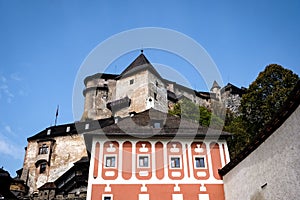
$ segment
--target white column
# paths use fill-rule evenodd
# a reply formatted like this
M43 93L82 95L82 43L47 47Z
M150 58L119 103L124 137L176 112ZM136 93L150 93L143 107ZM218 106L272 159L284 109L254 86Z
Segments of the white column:
M152 175L151 179L156 179L156 163L155 148L155 143L151 141L150 143L151 145L152 153L151 158L152 156Z
M132 141L132 177L135 178L136 178L136 143L137 143L136 141Z
M208 166L210 176L209 179L211 179L215 180L213 173L212 159L211 157L210 146L210 142L205 142L207 153L208 162L209 168Z
M122 178L122 164L123 156L122 158L123 154L123 145L124 141L119 141L119 156L118 161L119 159L118 166L119 164L118 169L118 178Z
M227 143L226 141L224 144L225 155L226 157L226 163L227 165L230 161L230 157Z
M166 168L164 170L164 179L167 179L168 177L168 163L169 165L168 161L168 157L167 154L168 156L167 151L167 142L163 142L163 148L164 160L164 164Z
M195 179L194 178L194 169L193 171L194 167L193 162L192 150L191 145L193 143L190 143L188 147L189 162L190 168L189 167L190 171L190 174L191 178Z
M104 154L103 156L104 143L106 143L99 140L100 147L99 152L99 160L98 164L99 162L98 167L98 175L97 179L100 179L100 176L102 180L102 167L104 160L103 162L104 157L103 159Z
M222 143L217 143L219 145L219 149L221 161L222 168L223 167L225 166L225 162L224 155L223 147Z

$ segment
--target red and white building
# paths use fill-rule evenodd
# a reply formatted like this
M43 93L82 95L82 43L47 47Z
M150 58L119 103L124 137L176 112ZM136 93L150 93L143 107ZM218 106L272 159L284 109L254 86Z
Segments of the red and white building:
M224 199L223 181L217 171L229 162L229 154L225 138L230 135L229 133L199 127L188 120L181 119L177 117L165 114L155 110L151 109L137 114L133 116L124 118L117 123L104 127L100 129L85 133L85 137L87 146L91 146L91 157L88 184L87 199L116 200L124 199L141 200L216 200L220 200Z

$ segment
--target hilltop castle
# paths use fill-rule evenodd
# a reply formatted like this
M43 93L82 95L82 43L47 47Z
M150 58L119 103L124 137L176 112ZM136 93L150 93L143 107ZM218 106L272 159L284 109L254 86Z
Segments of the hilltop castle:
M82 117L82 121L90 120L103 119L113 116L116 117L125 117L130 115L130 113L139 113L151 108L166 113L170 110L177 101L184 97L189 99L196 104L210 108L213 101L224 103L226 107L234 113L238 112L241 96L245 92L245 88L239 88L229 83L225 87L221 88L215 80L209 92L197 91L186 87L169 80L164 79L160 75L147 59L142 52L121 74L112 74L100 73L84 78L85 88L83 92L85 99L84 112Z

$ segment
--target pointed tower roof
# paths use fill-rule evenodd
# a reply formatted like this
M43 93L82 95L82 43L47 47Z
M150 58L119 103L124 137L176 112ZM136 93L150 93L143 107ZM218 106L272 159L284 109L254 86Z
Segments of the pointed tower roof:
M221 89L219 88L221 88L217 82L215 81L214 81L212 86L211 91L215 88Z
M139 71L147 69L151 71L155 74L160 78L162 77L160 75L151 64L144 54L143 55L143 51L141 51L141 53L126 69L122 72L118 78L121 78L127 75L138 72Z

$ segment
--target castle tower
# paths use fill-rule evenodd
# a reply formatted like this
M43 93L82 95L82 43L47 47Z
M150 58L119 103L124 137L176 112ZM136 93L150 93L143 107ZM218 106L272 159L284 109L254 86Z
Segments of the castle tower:
M211 92L216 94L216 98L220 100L221 100L221 88L219 84L215 81L214 80L212 87L210 91L211 91Z
M130 113L139 113L151 108L167 113L168 109L167 102L167 92L164 80L150 63L142 52L120 75L100 73L87 77L84 81L86 87L83 93L85 97L85 103L84 112L82 117L82 121L90 119L104 119L112 116L119 117L125 117L130 115Z

